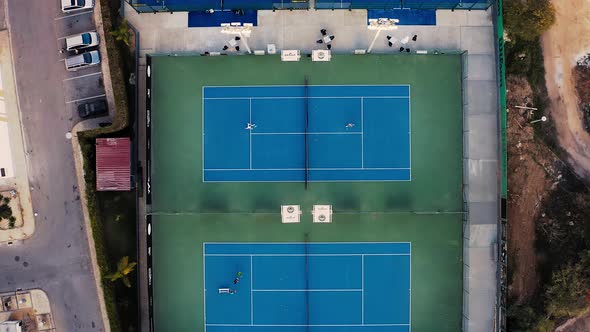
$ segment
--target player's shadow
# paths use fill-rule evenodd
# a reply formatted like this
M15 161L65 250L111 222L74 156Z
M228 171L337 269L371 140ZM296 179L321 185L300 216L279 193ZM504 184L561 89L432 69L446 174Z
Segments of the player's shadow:
M413 206L413 200L411 196L406 193L404 194L387 194L385 198L384 205L386 211L411 211Z
M230 208L228 198L221 193L212 192L208 192L206 196L205 194L200 200L200 212L228 212Z

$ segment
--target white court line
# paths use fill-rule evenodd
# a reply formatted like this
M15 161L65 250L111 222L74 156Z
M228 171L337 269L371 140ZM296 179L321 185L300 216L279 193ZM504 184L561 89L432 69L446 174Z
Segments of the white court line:
M88 11L82 12L75 14L63 16L54 18L55 22L56 21L72 17L74 17L82 15L90 14L94 11L90 10Z
M362 289L259 289L261 290L257 289L256 290L252 290L252 292L362 292Z
M375 170L408 170L411 168L310 168L307 170L315 170L319 171L323 170L328 171L341 171L362 170L368 170L366 171ZM260 171L286 171L301 170L305 170L305 168L280 168L274 169L264 168L258 168L256 169L205 169L205 171L247 171L251 170Z
M264 133L260 132L262 133L252 133L252 135L307 135L352 135L362 135L362 132L307 132L309 133L301 132L274 132Z
M249 130L249 168L252 169L252 134L253 128ZM250 98L249 101L249 124L253 123L252 122L252 98Z
M67 100L66 104L75 103L81 101L97 98L103 97L106 95L104 94L100 94L102 95L98 95L84 98L68 101Z
M409 84L347 84L339 85L335 84L333 85L308 85L308 87L358 87L356 86L363 87L371 87L375 86L380 87L409 87ZM211 89L220 88L242 88L263 87L261 88L268 87L272 88L279 87L305 87L305 85L253 85L233 86L227 85L229 86L217 86L213 85L211 86L203 86L206 88L213 88Z
M251 320L250 321L250 325L253 325L253 280L253 257L254 256L250 255L250 285L251 289L250 294L250 306L251 304L250 312L250 316Z
M205 254L205 243L203 243L202 248L203 258L202 256L203 266L203 312L204 330L206 330L206 325L207 327L206 320L206 273Z
M204 130L205 122L204 115L205 113L204 98L202 98L201 103L202 101L201 113L202 117L201 121L202 131L203 138L202 136L202 145L201 149L202 153L202 161L201 165L202 169L202 182L206 182L205 179L205 156L204 158L205 150L205 134ZM201 93L202 97L204 97L204 87L201 87Z
M362 255L361 258L361 287L362 292L361 299L361 322L364 326L364 259L365 255Z
M63 82L77 79L91 76L95 75L99 75L103 73L100 71L98 72L92 73L84 75L73 77L71 78L67 78L62 80Z
M412 114L411 109L411 87L412 86L408 85L408 92L409 96L408 101L408 112L409 132L409 156L410 176L410 182L412 179L412 172L411 168L412 164L412 152L411 127L411 118Z
M253 99L257 100L262 99L266 100L279 99L357 99L361 98L374 99L409 99L409 96L320 96L312 97L290 96L275 96L271 97L206 97L203 99L210 100L242 100Z
M377 327L384 327L405 326L409 326L409 324L349 324L311 324L307 325L303 324L286 324L282 325L272 324L256 324L252 325L246 324L205 324L208 326L213 326L222 327L226 326L231 327L243 327L247 326L264 327L356 327L360 326Z
M294 244L309 245L309 244L316 245L349 244L409 244L413 243L409 241L405 242L376 241L365 241L367 242L357 241L348 242L344 241L326 242L218 242L212 241L210 242L206 242L203 244L208 245L210 244L215 245L244 245L242 244L254 245L254 246L263 244L266 245L270 244L275 245L292 245Z
M205 254L205 256L220 257L251 257L249 256L258 257L298 257L302 256L327 257L340 257L365 256L408 256L412 255L408 253L374 254L360 254L354 253L356 254Z
M361 143L361 168L364 168L364 99L365 98L361 97Z
M308 182L317 183L336 183L363 182L367 183L376 182L409 182L413 181L410 178L406 179L381 179L377 180L373 179L355 179L343 178L345 179L321 180L308 180ZM305 182L302 180L203 180L202 183L300 183Z
M410 332L411 332L411 325L412 307L411 292L412 286L411 288L412 282L412 275L411 270L412 272L412 267L411 260L412 262L411 247L411 242L410 245L409 266L409 278L410 282L409 297L409 328Z

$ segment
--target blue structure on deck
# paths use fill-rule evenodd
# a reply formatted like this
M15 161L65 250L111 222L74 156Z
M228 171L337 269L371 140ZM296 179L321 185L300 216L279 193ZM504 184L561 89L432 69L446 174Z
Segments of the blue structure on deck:
M396 25L436 25L436 10L424 10L402 9L392 9L388 10L378 9L368 9L368 19L388 18L397 19L400 21Z
M188 27L219 27L223 23L239 22L242 23L250 23L256 26L257 24L257 10L244 10L237 13L230 10L226 10L224 11L216 11L213 13L209 13L205 11L189 12L188 17Z

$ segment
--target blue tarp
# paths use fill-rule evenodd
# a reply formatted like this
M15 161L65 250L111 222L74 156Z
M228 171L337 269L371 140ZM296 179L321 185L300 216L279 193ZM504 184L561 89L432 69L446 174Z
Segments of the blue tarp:
M368 19L387 18L392 18L399 19L398 25L436 25L436 10L423 10L401 9L394 9L392 10L368 10Z
M195 12L189 12L188 17L188 27L219 27L223 23L237 22L244 23L251 23L256 26L257 24L257 10L245 10L237 14L229 10L223 11L216 11L212 14L203 11Z

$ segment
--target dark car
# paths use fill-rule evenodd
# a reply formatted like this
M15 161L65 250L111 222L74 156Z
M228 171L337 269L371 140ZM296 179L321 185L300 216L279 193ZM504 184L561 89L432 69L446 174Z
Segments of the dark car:
M86 118L101 115L107 114L108 112L107 105L105 100L97 100L92 102L82 104L78 106L78 113L81 118Z

